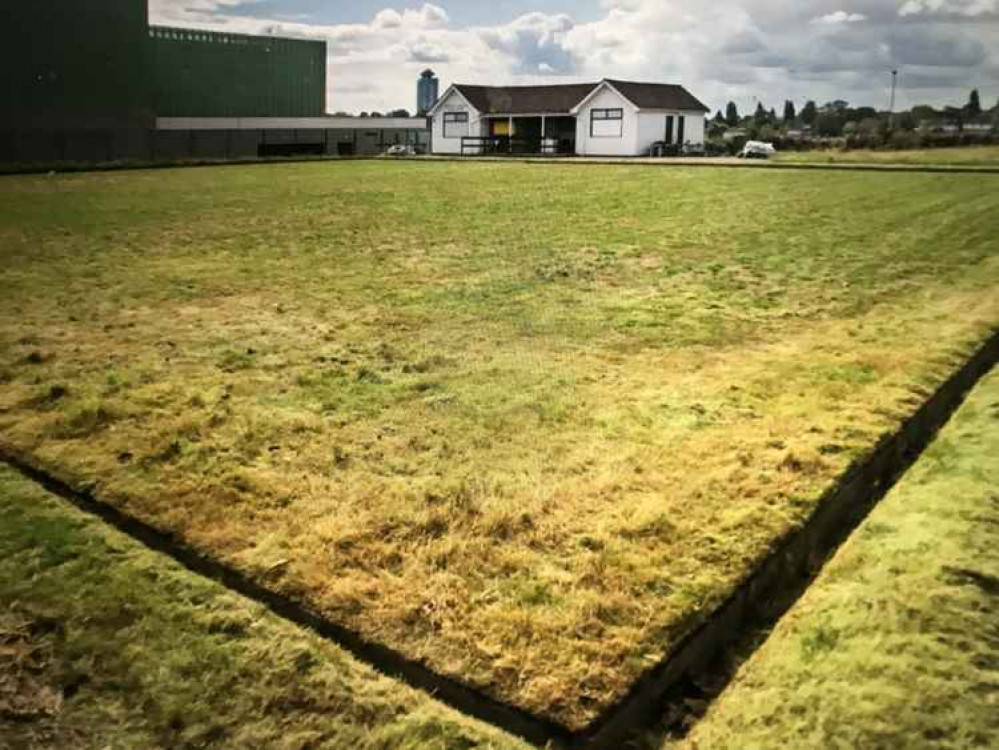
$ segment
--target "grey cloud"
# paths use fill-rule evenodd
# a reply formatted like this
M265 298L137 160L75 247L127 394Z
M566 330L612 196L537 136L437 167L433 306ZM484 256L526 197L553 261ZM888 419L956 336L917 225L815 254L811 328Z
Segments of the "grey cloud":
M955 88L961 87L965 80L964 74L957 72L951 72L937 69L933 71L918 71L910 70L904 72L900 80L900 85L907 89L919 90L924 89Z
M409 46L406 61L411 62L425 64L436 64L450 62L451 56L445 51L439 47L427 41L419 40Z
M539 13L533 13L515 20L511 25L498 29L483 29L479 31L480 37L491 48L511 56L515 61L514 72L518 74L535 74L541 71L552 74L570 75L577 70L579 61L575 53L565 48L561 42L562 36L574 27L572 19L565 15L549 16Z
M720 50L723 54L743 54L759 52L767 49L766 45L758 32L751 30L746 30L736 34L728 39L722 46Z
M921 28L910 28L897 35L891 46L898 63L904 65L969 68L984 63L988 55L986 46L978 41L967 37L937 33Z

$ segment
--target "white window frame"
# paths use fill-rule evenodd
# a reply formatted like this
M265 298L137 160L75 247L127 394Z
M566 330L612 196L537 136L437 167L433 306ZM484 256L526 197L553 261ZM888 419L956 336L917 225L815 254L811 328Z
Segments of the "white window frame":
M442 113L442 138L449 139L467 137L469 133L469 113L466 111L446 111ZM458 133L448 132L457 128L461 128L463 132Z
M624 112L623 108L594 108L590 110L590 138L623 138L623 130ZM599 123L602 125L605 132L598 133L595 126ZM614 122L617 126L615 131Z

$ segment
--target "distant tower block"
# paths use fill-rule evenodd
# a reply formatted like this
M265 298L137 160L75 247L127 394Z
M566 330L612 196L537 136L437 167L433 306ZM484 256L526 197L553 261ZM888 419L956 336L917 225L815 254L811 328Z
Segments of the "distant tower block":
M428 69L422 72L417 84L417 115L421 116L426 114L433 106L436 102L439 96L439 81L433 70Z

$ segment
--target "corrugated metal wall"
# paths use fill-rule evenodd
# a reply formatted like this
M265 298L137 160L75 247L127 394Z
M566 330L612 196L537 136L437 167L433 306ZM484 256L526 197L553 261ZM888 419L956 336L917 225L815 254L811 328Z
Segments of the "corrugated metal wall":
M101 127L149 127L153 116L148 78L147 0L30 0L26 2L3 1L0 16L5 34L0 49L0 129L15 127L55 129Z
M153 76L153 104L158 117L310 117L324 115L326 102L326 46L324 42L292 40L153 26L148 30Z
M391 145L409 145L424 153L429 150L430 132L425 129L280 129L262 129L80 130L61 132L49 132L37 130L7 131L0 135L0 172L45 166L52 168L118 163L178 163L201 160L234 160L303 155L330 156L371 156L381 154Z

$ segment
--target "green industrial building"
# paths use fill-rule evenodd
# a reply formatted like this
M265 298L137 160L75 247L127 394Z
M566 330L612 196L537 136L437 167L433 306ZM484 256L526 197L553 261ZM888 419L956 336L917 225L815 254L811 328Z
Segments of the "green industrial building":
M0 129L60 130L153 127L154 117L312 117L325 115L326 91L326 42L285 39L153 26L149 26L147 0L33 0L15 3L4 9L5 39L0 51L4 74L0 87Z
M153 83L152 100L157 117L318 117L326 113L326 42L242 35L187 29L154 26L149 29L149 52Z
M90 0L75 2L63 0L31 0L27 2L6 2L3 10L4 40L0 47L0 62L3 72L0 82L0 129L58 129L150 127L153 116L148 59L148 13L146 0Z
M359 155L380 153L392 145L408 145L420 151L429 148L429 130L425 118L331 118L326 116L327 57L324 41L288 39L149 25L147 0L34 0L9 4L3 11L5 40L0 46L0 165L26 166L120 162L174 163L192 160L222 160L301 155Z

